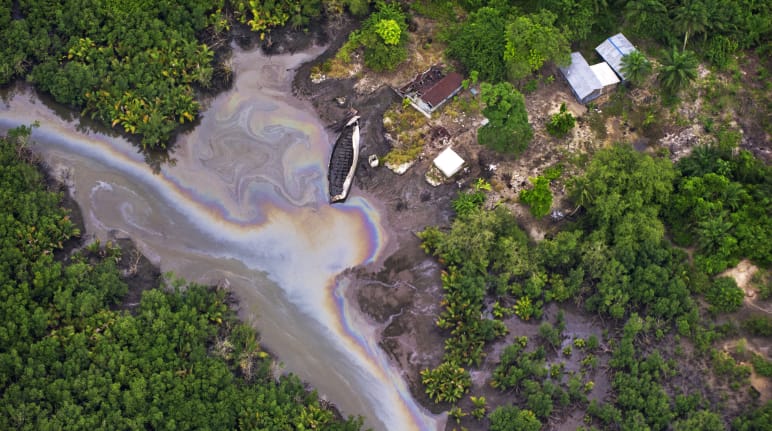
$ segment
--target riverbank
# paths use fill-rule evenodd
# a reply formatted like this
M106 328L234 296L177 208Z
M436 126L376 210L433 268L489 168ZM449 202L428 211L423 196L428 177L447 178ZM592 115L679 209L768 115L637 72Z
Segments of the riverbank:
M344 116L349 109L356 109L361 118L362 130L361 156L351 195L362 193L376 200L390 240L382 261L370 265L350 269L340 276L348 285L346 296L365 314L379 336L378 344L401 371L410 388L413 397L434 414L446 410L446 406L435 404L425 395L420 375L421 370L436 366L442 357L444 338L434 322L441 311L440 267L436 260L424 253L415 234L428 226L448 224L452 214L450 202L459 190L455 183L432 187L425 179L424 174L431 164L431 158L420 159L406 174L398 175L383 166L373 168L367 162L367 156L374 154L381 158L392 148L384 136L383 115L390 106L402 101L386 83L367 93L361 93L356 89L357 78L324 80L316 83L310 79L311 70L317 65L331 58L346 39L352 25L348 22L329 30L334 36L323 54L298 68L293 83L294 94L310 101L325 124L331 124Z
M81 209L71 193L74 189L67 170L54 168L43 161L32 151L25 150L29 160L42 174L48 191L61 194L61 201L59 205L67 211L67 217L80 234L72 237L62 244L62 248L54 251L55 260L69 266L75 253L84 253L88 262L95 263L104 258L114 258L116 268L120 276L120 280L127 285L128 289L125 295L110 309L126 311L136 315L144 292L156 289L163 289L168 281L162 273L159 265L153 263L145 256L130 237L119 231L110 231L108 240L103 243L87 230ZM263 367L262 362L267 361L271 362L271 372L278 373L272 379L279 379L281 358L260 344L259 349L264 355L253 358L255 363L251 368L257 369ZM229 306L231 314L235 315L239 309L239 299L231 292L227 291L227 287L221 284L208 286L209 289L226 291L225 303ZM319 404L323 409L332 413L332 419L337 422L346 422L345 418L335 403L324 399L318 399ZM307 382L302 383L309 398L315 389ZM228 337L223 332L219 337ZM259 342L259 331L256 336Z

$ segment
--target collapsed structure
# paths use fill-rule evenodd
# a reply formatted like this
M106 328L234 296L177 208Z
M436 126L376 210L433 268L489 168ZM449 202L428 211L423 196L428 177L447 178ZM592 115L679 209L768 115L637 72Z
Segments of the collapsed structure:
M456 72L451 72L445 75L440 66L434 65L424 72L418 74L411 82L400 88L395 90L399 96L407 99L414 108L429 118L433 112L458 93L462 88L463 76Z

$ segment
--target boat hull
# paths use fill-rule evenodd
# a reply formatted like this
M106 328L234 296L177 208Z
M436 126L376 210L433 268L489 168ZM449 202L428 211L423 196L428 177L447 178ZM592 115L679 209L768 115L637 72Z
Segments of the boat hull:
M347 197L352 184L358 162L360 145L359 116L354 116L345 124L334 145L330 160L328 172L330 203L343 202Z

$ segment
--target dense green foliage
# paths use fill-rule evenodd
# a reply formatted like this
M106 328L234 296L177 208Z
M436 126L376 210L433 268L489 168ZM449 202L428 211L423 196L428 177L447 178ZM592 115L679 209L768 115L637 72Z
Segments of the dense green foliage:
M206 1L192 1L181 5L167 1L156 2L130 1L104 3L87 0L72 1L19 1L18 14L12 20L12 2L5 2L0 8L0 16L5 16L7 26L0 25L1 39L14 42L0 46L0 84L5 84L15 77L27 76L41 89L52 94L58 102L82 108L87 113L112 126L120 126L129 133L141 135L143 145L164 147L172 131L181 123L194 120L200 107L194 98L193 86L208 86L211 81L213 52L195 38L207 26L210 13L215 11L217 5Z
M401 9L399 3L394 2L388 3L380 0L377 4L377 10L368 17L363 23L361 29L351 33L345 48L350 51L362 47L364 51L364 61L366 66L376 71L392 70L407 58L407 26L405 14Z
M447 35L448 41L447 55L460 61L463 66L469 71L478 71L480 80L495 83L506 79L506 67L504 61L504 53L505 39L504 34L507 22L507 14L498 9L490 7L483 7L473 13L464 21L452 26Z
M585 223L591 230L582 247L582 266L594 288L587 300L586 307L590 310L608 314L620 320L631 309L641 310L650 315L670 319L687 312L692 306L687 280L683 275L686 271L685 254L664 244L665 227L660 218L661 211L669 202L676 173L668 159L657 159L639 153L626 145L618 145L595 155L583 178L577 179L573 194L576 201L586 209Z
M523 152L533 138L533 130L528 120L524 96L506 81L493 85L486 83L481 84L481 99L485 105L483 113L489 122L478 130L478 143L504 153L519 154Z
M453 403L461 399L468 391L471 384L471 378L468 371L451 362L443 362L436 368L431 370L427 369L421 371L422 382L426 388L426 392L429 397L436 402L449 402Z
M765 404L765 405L747 412L741 416L735 419L732 423L732 429L738 431L763 431L768 429L771 422L772 424L772 399Z
M641 85L651 73L652 69L651 63L640 50L636 50L622 57L622 71L625 76L625 79L635 85Z
M490 431L541 431L542 425L533 412L529 410L522 410L513 406L500 406L493 411L490 415Z
M697 77L697 72L698 60L694 52L690 51L679 51L675 48L664 51L662 57L662 64L659 69L659 81L661 86L665 92L671 95L675 95Z
M106 2L91 0L24 0L0 2L0 40L7 41L0 48L0 85L8 84L15 78L26 78L60 102L77 108L104 123L139 137L144 148L165 148L178 125L195 120L200 107L196 99L196 89L210 87L212 83L214 51L203 42L222 43L233 19L247 25L263 39L273 27L288 25L299 28L321 13L321 0L252 1L248 0L218 1L193 0L182 2L133 0Z
M772 261L772 218L769 210L772 206L772 168L765 165L746 151L740 151L735 155L731 147L714 145L695 148L691 156L683 159L677 165L680 175L668 214L668 221L673 227L674 239L678 244L696 246L695 264L701 269L711 274L717 273L737 263L742 256L748 257L762 266L769 266Z
M693 0L682 2L663 0L632 0L623 3L625 22L631 30L642 36L650 37L668 46L679 44L682 49L691 41L689 46L710 47L718 41L743 49L756 48L763 52L768 52L772 47L772 5L768 2L759 2L751 0L743 0L730 2L703 0Z
M705 296L712 309L719 312L729 312L736 311L741 306L745 295L742 289L739 288L734 278L728 277L717 277L708 289Z
M561 138L566 136L575 125L577 119L568 111L565 103L561 103L559 112L552 116L546 126L547 131L552 135Z
M557 15L546 8L524 15L504 2L493 2L472 12L466 20L452 25L444 35L448 43L447 55L461 62L469 71L474 70L479 71L481 79L493 83L500 82L507 78L519 80L542 68L545 63L550 62L565 66L570 60L569 33L565 27L556 26ZM580 17L575 13L566 13L572 19Z
M761 316L756 316L748 318L741 323L741 327L749 332L753 335L759 336L768 337L772 336L772 318Z
M117 268L115 251L91 253L100 247L88 247L85 254L76 254L63 261L53 256L65 240L78 233L58 204L61 196L47 191L38 170L21 161L28 156L22 145L24 137L15 132L0 141L0 255L0 429L38 430L43 429L91 430L96 429L299 429L358 430L361 420L338 421L294 375L276 379L270 374L271 360L260 348L254 330L238 321L226 305L226 293L190 284L185 291L146 290L134 314L113 309L128 289Z
M504 53L504 60L507 66L508 75L511 79L518 80L526 77L535 71L539 70L547 61L563 66L570 64L570 46L566 33L559 28L555 26L556 15L544 9L537 13L517 17L507 25L505 36L506 42Z
M311 18L317 17L321 12L321 0L271 0L267 1L241 0L231 0L229 5L238 21L249 26L251 30L260 34L261 39L265 38L272 28L279 27L289 24L296 29L308 24ZM221 1L219 7L224 6Z
M587 310L627 322L621 340L614 344L612 386L615 396L609 404L593 403L589 410L594 422L608 428L632 429L715 429L721 418L698 396L668 395L667 382L678 370L656 350L641 356L635 344L652 335L659 341L674 326L682 336L691 336L700 355L709 353L710 363L722 383L736 389L748 379L750 368L723 352L713 350L710 345L728 330L701 324L699 307L692 294L702 292L715 311L732 311L743 301L743 293L729 277L712 280L701 269L699 253L695 257L696 267L691 265L685 253L667 243L665 219L674 219L674 209L684 197L682 181L717 164L723 166L727 176L737 164L744 165L742 178L755 185L764 178L767 168L740 153L731 160L701 156L699 152L675 166L666 158L651 157L622 144L595 153L583 176L574 179L572 197L583 210L571 230L559 232L537 244L530 243L510 212L501 206L489 212L476 205L465 205L447 232L431 227L420 234L426 250L438 256L447 269L443 277L444 308L437 325L452 332L446 342L446 360L478 365L484 346L498 334L487 329L514 314L523 320L540 319L544 302L572 299ZM527 349L528 340L521 336L503 350L491 380L491 386L520 394L513 414L526 407L538 419L546 419L556 410L575 403L586 403L586 391L593 386L575 374L565 381L557 364L548 365L549 352L561 349L564 325L559 319L557 326L544 321L539 328L540 345ZM574 339L573 348L586 350L582 366L597 367L597 360L590 352L598 347L598 339ZM757 318L742 324L745 329L759 334L769 333L767 320ZM748 357L760 375L772 372L771 362L756 354ZM756 192L763 207L770 193L763 187ZM551 168L543 179L548 182L560 170ZM756 247L768 251L769 243L756 243ZM506 426L491 414L491 423ZM571 345L562 351L565 356L571 355ZM734 215L740 207L736 205L727 211ZM755 218L765 219L758 211Z

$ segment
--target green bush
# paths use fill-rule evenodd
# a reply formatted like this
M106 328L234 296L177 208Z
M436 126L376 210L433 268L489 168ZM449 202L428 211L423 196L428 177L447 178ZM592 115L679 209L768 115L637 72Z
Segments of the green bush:
M576 118L568 111L565 103L562 103L560 107L560 111L552 116L546 126L548 132L553 136L561 138L566 136L576 124Z
M745 330L749 332L753 335L767 337L772 336L772 318L764 316L755 316L745 320L741 323L741 327Z
M468 371L461 367L451 362L444 362L434 369L426 369L421 371L422 383L424 384L426 393L430 398L436 402L445 402L454 403L461 399L468 391L471 384L471 378Z
M478 130L478 143L500 152L518 155L526 149L533 138L533 130L528 120L524 96L508 82L502 82L495 85L481 83L481 99L485 105L482 113L490 122Z
M738 287L733 277L717 277L708 290L705 296L712 309L719 312L729 312L736 311L742 304L744 297L744 291Z
M521 410L514 406L499 406L489 415L490 421L490 431L541 431L542 425L533 412L529 410Z
M540 176L530 180L534 183L533 189L523 189L520 193L520 200L525 204L529 205L530 211L533 216L539 218L549 214L553 200L553 196L550 187L550 182L547 178Z
M361 29L352 33L349 38L346 49L349 52L358 47L364 47L364 61L366 66L376 71L392 70L407 58L407 43L408 39L406 17L398 2L389 2L379 1L375 12L370 15L363 23Z

